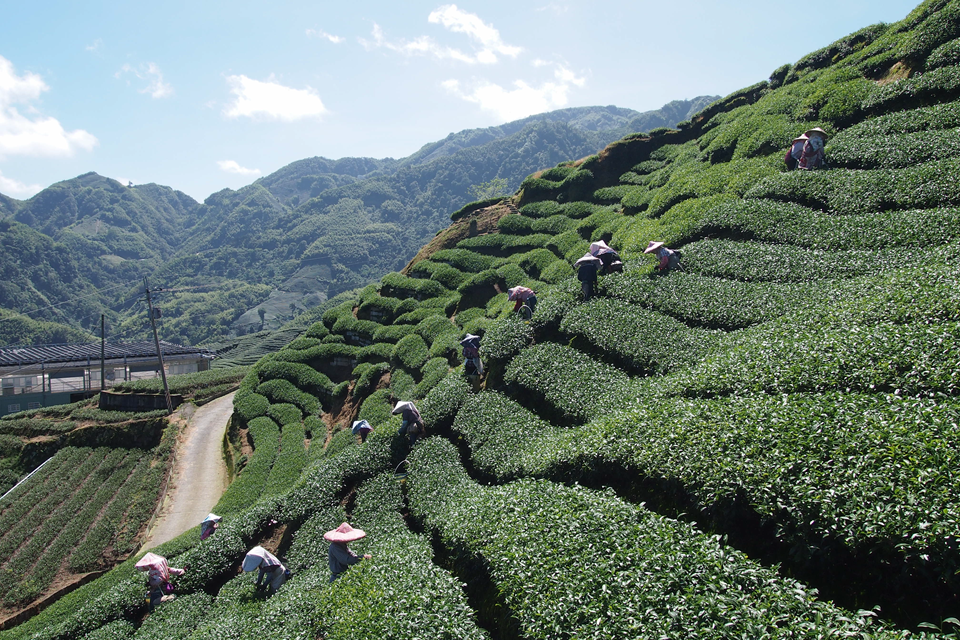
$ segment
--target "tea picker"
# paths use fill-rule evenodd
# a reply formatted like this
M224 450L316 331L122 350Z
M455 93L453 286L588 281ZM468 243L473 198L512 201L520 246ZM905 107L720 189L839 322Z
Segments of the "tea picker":
M242 570L247 573L259 569L258 577L255 585L257 589L268 588L270 594L275 593L285 582L290 577L290 572L281 562L278 558L264 548L258 545L252 548L246 555L242 564Z
M369 434L373 429L367 420L359 420L352 423L352 433L355 435L359 435L361 439L361 443L365 442Z
M214 533L222 519L222 517L210 512L207 517L201 522L200 539L204 540Z
M589 253L587 253L573 264L577 269L577 276L582 288L584 302L589 301L592 295L597 282L598 271L602 263L599 258Z
M165 557L149 552L135 564L135 568L147 574L148 591L146 597L152 611L162 602L166 602L175 599L174 588L171 582L172 575L183 575L186 570L169 566Z
M465 376L482 376L483 372L483 367L479 352L480 343L481 337L468 333L465 338L460 341L460 345L463 347L464 369Z
M522 286L517 286L512 288L508 289L508 301L515 301L514 312L521 312L525 319L530 319L534 313L537 302L536 294L533 290Z
M646 254L654 253L659 262L656 268L661 274L665 274L673 270L683 270L680 263L681 255L679 251L672 250L665 246L664 242L654 241L650 241L644 252Z
M392 412L395 415L400 414L402 417L402 422L398 433L401 435L407 435L411 446L415 444L418 439L425 436L425 426L418 409L413 402L407 401L402 401L397 403Z
M347 543L364 538L366 534L363 530L354 528L344 522L339 527L324 534L324 538L331 543L328 552L328 562L331 573L330 583L334 582L346 569L364 559L371 559L370 553L360 557L347 547Z
M608 246L602 239L592 243L589 247L589 254L599 259L602 264L600 273L609 273L613 271L613 263L619 261L619 255L616 250Z

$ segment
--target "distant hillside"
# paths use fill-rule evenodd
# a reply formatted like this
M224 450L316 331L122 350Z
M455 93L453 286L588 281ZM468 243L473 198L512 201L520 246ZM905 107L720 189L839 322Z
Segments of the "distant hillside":
M404 265L424 242L446 224L449 213L470 201L470 187L500 177L515 191L525 175L569 158L589 155L640 125L659 125L665 117L687 118L712 98L704 97L689 101L678 101L648 115L608 106L566 109L491 128L457 133L402 160L361 158L299 160L237 191L225 189L198 203L181 192L157 185L128 186L93 173L53 185L27 201L0 199L0 214L7 223L17 221L44 236L29 243L49 243L51 253L25 248L2 257L10 276L0 291L0 308L32 314L35 319L62 322L77 328L99 332L99 312L106 313L112 337L129 340L147 337L149 323L141 301L143 276L150 276L150 285L168 290L156 299L165 311L159 329L163 339L192 345L277 327L336 294L368 283ZM25 244L25 231L6 226L11 237L0 242ZM62 271L46 261L47 254L72 266Z

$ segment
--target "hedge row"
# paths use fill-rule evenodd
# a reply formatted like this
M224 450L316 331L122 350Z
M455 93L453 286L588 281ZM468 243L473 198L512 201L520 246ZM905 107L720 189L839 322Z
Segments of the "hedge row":
M626 368L642 374L663 374L701 359L709 350L715 347L719 336L715 332L689 328L681 322L655 311L638 307L620 300L597 298L570 311L561 322L561 330L568 334L582 338L594 349L615 359Z
M746 193L747 198L766 198L797 203L818 209L845 214L862 214L899 209L929 209L960 204L960 186L954 178L960 170L960 159L952 158L899 169L878 169L865 171L842 169L826 171L798 171L783 173L763 179Z
M253 441L254 451L251 457L243 468L239 476L226 490L214 508L215 512L223 516L231 515L253 505L261 495L266 484L278 452L280 433L279 428L273 420L267 417L257 417L249 423L249 435Z
M507 383L515 384L528 392L528 401L542 403L542 411L558 423L584 423L601 413L617 406L621 400L630 396L634 388L627 374L615 367L596 361L587 355L572 348L552 343L542 343L525 349L508 364L504 378Z
M687 325L715 329L735 330L771 320L785 314L821 305L822 300L833 298L840 284L831 282L793 283L747 282L709 277L691 273L673 273L667 278L652 277L646 269L632 268L621 275L603 280L603 290L606 295L656 310L680 320Z
M960 210L952 208L879 212L857 215L833 215L792 203L763 199L744 199L722 204L712 210L697 232L706 235L722 234L770 242L827 250L856 249L879 249L889 247L920 247L945 244L960 237Z
M410 533L400 512L404 507L401 486L390 473L377 476L361 485L351 522L367 532L366 540L351 545L357 554L369 553L374 557L350 568L333 585L319 590L316 615L319 622L316 630L326 639L383 638L414 637L428 639L464 638L481 640L491 636L477 625L474 613L468 604L459 581L433 563L433 549L427 537ZM321 538L315 546L321 549L326 547Z
M409 494L410 510L438 532L443 544L478 560L517 621L523 637L548 638L560 635L578 638L672 637L720 638L771 637L785 629L804 630L811 635L872 634L873 638L903 637L873 624L867 616L850 613L815 599L815 593L721 544L717 538L701 534L691 526L662 518L623 501L610 492L596 492L577 486L569 487L544 481L524 480L504 486L481 486L469 479L451 443L434 438L416 447L410 459Z

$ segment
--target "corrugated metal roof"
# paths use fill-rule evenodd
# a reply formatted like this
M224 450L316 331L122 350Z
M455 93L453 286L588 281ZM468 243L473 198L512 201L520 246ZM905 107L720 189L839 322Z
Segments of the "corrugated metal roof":
M9 348L0 348L0 366L21 365L83 361L89 359L94 362L100 359L100 342L81 345L61 345ZM151 341L130 343L108 343L104 345L104 354L106 359L140 358L156 356L156 345ZM201 357L212 358L215 354L210 350L194 347L188 347L162 341L160 343L163 356L186 356L193 355Z

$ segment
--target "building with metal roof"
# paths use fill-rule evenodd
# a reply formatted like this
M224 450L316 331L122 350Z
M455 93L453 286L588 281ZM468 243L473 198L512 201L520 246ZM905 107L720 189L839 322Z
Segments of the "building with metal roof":
M104 344L101 377L101 343L0 348L0 414L6 414L53 405L75 402L100 392L102 377L105 389L125 381L160 377L159 362L155 344L150 341L131 343ZM207 349L188 347L161 341L160 345L166 375L176 375L207 370L215 354Z

